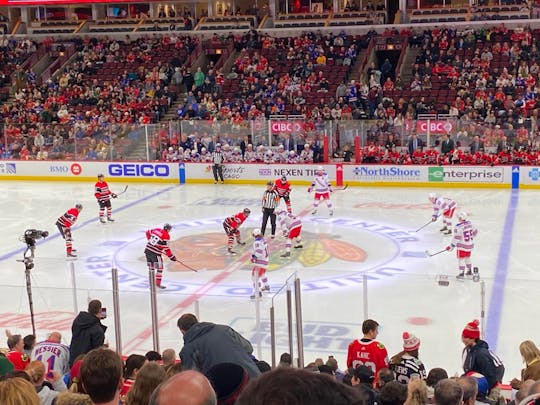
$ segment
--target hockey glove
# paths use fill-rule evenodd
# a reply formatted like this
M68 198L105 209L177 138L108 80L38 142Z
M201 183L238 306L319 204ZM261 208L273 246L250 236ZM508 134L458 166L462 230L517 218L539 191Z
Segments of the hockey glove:
M177 259L175 255L174 255L170 257L170 260L173 261L177 261Z
M117 194L113 193L111 195L112 198L117 198Z
M257 256L253 255L251 257L251 263L255 263L256 261L256 257Z
M312 191L312 187L309 187L308 189L308 193L311 193Z
M446 247L447 252L448 251L452 251L453 250L455 246L454 245L450 245Z
M434 222L439 218L437 216L432 216L432 222Z
M334 190L331 188L329 188L329 192L332 193L333 193Z

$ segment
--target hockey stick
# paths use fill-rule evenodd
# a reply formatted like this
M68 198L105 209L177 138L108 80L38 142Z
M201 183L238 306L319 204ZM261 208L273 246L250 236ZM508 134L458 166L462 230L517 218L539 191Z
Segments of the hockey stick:
M342 187L338 188L334 188L334 191L343 191L347 189L348 187L348 183L344 183L346 184Z
M122 195L123 194L127 191L128 187L128 185L124 186L126 187L121 191L122 192L116 193L116 196Z
M430 257L432 257L447 251L448 250L444 249L439 251L438 251L434 253L430 253L430 252L426 250L425 253Z
M194 272L198 273L198 270L195 269L181 261L177 259L176 261L188 269Z
M418 232L426 227L433 222L431 219L430 221L423 225L421 227L414 231L411 231L416 233Z

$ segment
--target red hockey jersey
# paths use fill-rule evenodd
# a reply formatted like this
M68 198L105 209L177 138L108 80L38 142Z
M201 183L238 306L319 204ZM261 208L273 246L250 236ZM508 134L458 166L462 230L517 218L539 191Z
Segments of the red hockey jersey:
M112 193L109 189L108 184L108 183L104 181L97 181L95 185L95 196L98 201L105 201L110 200Z
M274 189L278 194L281 198L281 196L285 196L290 194L291 188L290 184L288 181L284 181L280 178L276 180L275 179Z
M174 260L174 255L170 249L168 242L170 240L170 236L169 232L164 229L158 228L146 231L146 236L148 240L146 247L146 250L160 255L164 254L172 260Z
M246 215L242 212L240 212L234 215L235 216L228 217L225 219L224 224L228 227L232 229L238 229L246 219Z
M73 226L77 219L79 214L79 211L75 208L70 208L69 210L60 217L58 218L57 222L62 226L66 228L71 228L69 227Z
M372 369L375 375L380 369L389 367L389 362L387 350L383 344L375 340L367 339L362 339L358 340L355 340L349 344L347 359L347 367L353 367L355 368L361 365L364 365Z

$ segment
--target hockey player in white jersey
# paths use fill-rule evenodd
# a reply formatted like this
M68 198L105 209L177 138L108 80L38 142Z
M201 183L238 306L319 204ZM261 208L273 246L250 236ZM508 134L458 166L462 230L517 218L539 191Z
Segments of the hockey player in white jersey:
M291 253L292 240L294 239L296 243L294 248L298 249L303 247L302 242L301 235L302 223L300 218L286 211L282 210L277 213L277 218L284 237L286 238L285 252L280 257L289 257Z
M443 227L439 230L447 235L452 233L452 219L455 211L457 207L457 203L453 199L446 197L441 197L434 193L429 193L429 200L433 205L432 221L435 222L442 214L443 220Z
M333 207L330 198L330 193L333 192L328 175L324 171L323 166L317 166L316 173L312 185L308 188L308 192L315 191L312 215L317 214L317 209L321 199L325 200L329 211L329 215L332 216L333 214Z
M260 229L254 229L252 233L254 238L252 255L251 260L253 264L252 273L253 293L251 296L251 300L262 296L262 291L270 291L270 288L266 274L266 270L269 262L268 246L267 242L262 234Z
M456 277L461 280L466 276L474 276L470 256L471 258L471 253L474 248L474 239L478 232L476 227L469 221L466 213L461 211L458 215L458 222L454 228L453 234L453 238L449 246L445 247L448 252L456 248L459 268L459 273ZM474 268L476 275L477 277L477 268Z

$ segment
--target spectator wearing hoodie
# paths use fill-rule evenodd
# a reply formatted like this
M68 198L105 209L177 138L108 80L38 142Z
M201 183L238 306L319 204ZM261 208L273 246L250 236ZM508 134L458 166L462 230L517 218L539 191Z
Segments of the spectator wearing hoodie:
M101 323L102 315L102 303L98 300L91 300L88 305L88 311L81 311L74 320L72 326L72 337L70 347L70 366L72 366L77 357L82 354L86 354L93 349L103 346L105 339L105 331L108 328Z
M199 371L205 374L214 366L221 363L233 363L242 366L247 372L250 378L258 377L261 374L252 356L253 348L250 342L229 326L216 324L207 322L199 322L195 315L191 314L184 314L179 319L177 324L183 336L184 345L180 352L180 358L184 369L190 369Z

